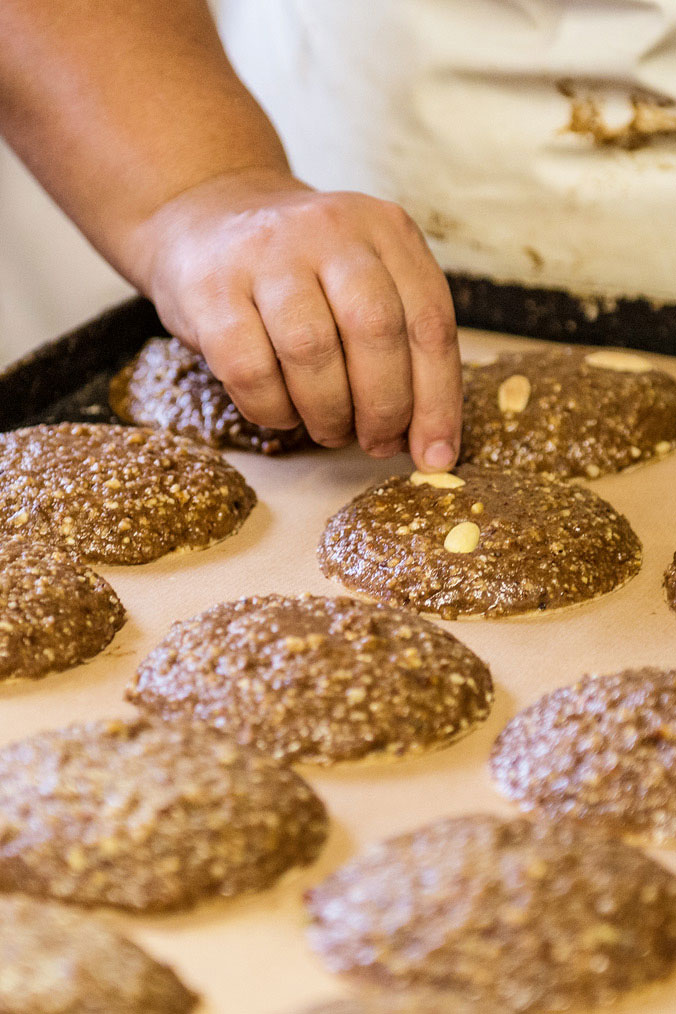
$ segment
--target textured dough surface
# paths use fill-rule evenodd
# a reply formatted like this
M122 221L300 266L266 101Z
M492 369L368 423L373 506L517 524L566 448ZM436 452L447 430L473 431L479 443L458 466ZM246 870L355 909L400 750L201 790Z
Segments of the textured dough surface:
M502 354L490 365L465 366L465 401L461 461L538 472L552 472L562 477L579 476L595 478L662 456L676 447L676 380L661 370L634 372L603 368L586 362L589 350L565 347L535 351ZM500 411L499 388L513 376L526 376L532 390L522 411Z
M40 734L0 750L0 891L15 891L87 905L109 905L140 911L186 908L205 896L238 894L267 888L290 866L310 864L318 855L327 833L327 818L323 805L302 778L265 757L237 747L216 731L194 724L119 720L93 723Z
M676 553L672 562L672 563L665 573L664 583L666 591L666 595L668 603L672 609L676 611Z
M4 1014L159 1014L188 1014L196 1007L197 997L182 984L170 968L154 960L137 946L108 926L104 921L54 903L46 903L18 895L0 898L0 1011Z
M0 544L0 679L39 678L53 671L61 671L80 663L101 652L124 622L125 611L115 592L103 578L62 550L16 537Z
M526 810L533 810L541 817L557 819L563 816L658 845L676 846L676 670L663 670L647 667L599 677L587 676L572 686L554 690L518 714L499 735L491 755L491 771L502 793Z
M245 419L230 399L222 384L211 372L202 356L186 347L177 339L154 338L147 343L133 361L123 368L111 381L109 396L111 408L121 420L138 425L167 429L217 448L229 447L269 454L284 453L313 444L303 425L290 430L276 430L258 426Z
M128 696L136 704L169 718L184 713L216 726L238 741L276 758L327 764L381 752L396 756L444 746L485 720L494 697L490 672L481 660L449 633L407 611L361 602L345 597L331 599L309 595L293 598L272 595L217 605L192 619L175 623L167 636L142 664Z
M667 870L623 842L592 834L570 823L535 825L524 819L508 821L484 815L449 819L373 846L307 894L311 943L331 970L385 989L438 993L453 1014L556 1014L580 1007L587 1010L670 973L676 959L676 926L673 915L676 880Z
M203 548L236 532L255 504L255 495L240 474L215 450L169 433L114 425L61 423L57 425L41 425L0 434L0 536L18 534L71 550L87 561L126 564L146 563L177 548Z
M379 600L439 614L447 619L470 615L496 616L546 610L582 603L621 586L640 570L641 546L627 520L593 492L546 475L511 474L467 464L455 471L464 484L451 490L411 482L407 477L395 476L359 495L328 521L319 546L319 561L324 574ZM450 531L462 523L479 527L478 546L471 552L449 552L444 545Z

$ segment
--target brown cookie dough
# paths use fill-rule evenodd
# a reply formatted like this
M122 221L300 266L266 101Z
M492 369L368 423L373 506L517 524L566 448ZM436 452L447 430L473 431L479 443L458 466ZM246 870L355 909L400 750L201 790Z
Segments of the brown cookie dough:
M343 598L302 597L290 598L274 595L218 605L193 619L174 624L169 634L141 665L129 697L136 704L168 717L186 713L216 726L242 744L252 746L276 758L324 764L355 759L372 754L404 755L444 746L485 720L494 697L489 669L450 633L405 611Z
M552 609L586 601L621 586L640 570L641 547L627 520L591 491L544 475L510 474L466 464L453 475L394 477L364 492L329 520L318 549L322 572L351 588L381 600L439 614L447 619L476 614L490 617Z
M595 1007L646 983L668 976L676 962L676 925L673 918L676 878L637 849L567 823L535 825L526 820L506 821L484 815L446 820L374 846L307 894L307 904L311 918L310 939L331 970L386 989L431 990L443 996L452 1014L543 1014Z
M618 350L565 347L500 355L494 364L465 367L465 401L461 461L537 472L551 472L561 477L580 476L595 478L665 455L676 447L676 380L635 353Z
M107 425L62 423L58 425L41 425L0 434L0 536L17 534L74 551L84 560L123 564L145 563L178 548L203 548L236 532L255 504L255 495L240 474L215 450L166 432Z
M197 1005L197 997L183 985L170 968L154 960L138 947L100 920L54 903L46 903L18 896L0 898L0 1011L4 1014L159 1014L189 1014Z
M291 451L313 444L303 425L290 430L276 430L257 426L244 418L229 397L222 384L211 372L202 356L186 347L177 339L152 338L136 357L114 377L110 385L109 398L111 408L121 420L134 424L166 429L219 448L229 447L272 455Z
M497 738L491 757L491 770L502 792L525 809L554 819L562 816L591 823L609 831L656 844L676 845L676 670L642 668L602 677L587 676L573 686L557 689L517 715Z
M327 833L327 817L322 803L298 776L261 755L238 748L213 729L185 722L159 723L120 720L93 723L38 735L0 750L0 891L15 891L87 905L109 905L140 911L186 908L207 895L229 895L266 889L290 866L310 864L318 855Z
M676 553L672 563L665 573L664 584L666 592L667 601L671 608L676 610Z
M0 680L19 678L39 678L53 671L61 671L85 661L104 649L124 622L125 610L114 591L104 579L63 551L16 537L0 544Z

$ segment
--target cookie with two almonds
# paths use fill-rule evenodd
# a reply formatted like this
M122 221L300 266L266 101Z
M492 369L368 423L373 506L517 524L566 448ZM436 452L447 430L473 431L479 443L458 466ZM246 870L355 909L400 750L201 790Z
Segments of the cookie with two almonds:
M509 473L466 464L454 472L393 477L361 494L328 521L319 546L319 561L324 574L351 589L378 600L438 614L447 619L477 615L491 617L550 610L589 601L622 586L641 569L641 546L627 519L592 491L545 474Z
M578 476L592 479L665 456L676 447L676 380L639 354L623 350L605 349L589 350L565 347L502 354L490 365L470 364L464 368L465 398L461 461L529 472L549 472L564 478Z

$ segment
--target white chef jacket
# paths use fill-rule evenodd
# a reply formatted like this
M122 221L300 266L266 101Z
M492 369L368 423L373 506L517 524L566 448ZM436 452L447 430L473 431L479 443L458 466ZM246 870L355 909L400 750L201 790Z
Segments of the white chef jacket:
M613 297L643 295L660 302L676 300L676 0L386 0L220 0L219 20L233 64L276 122L298 174L319 188L360 190L402 202L426 231L443 268L491 278ZM0 360L79 321L129 291L8 156L0 148Z

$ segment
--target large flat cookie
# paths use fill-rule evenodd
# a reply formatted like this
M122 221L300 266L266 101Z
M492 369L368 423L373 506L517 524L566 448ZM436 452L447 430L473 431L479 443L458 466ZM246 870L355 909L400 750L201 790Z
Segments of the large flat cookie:
M563 477L575 476L596 477L665 455L676 447L676 381L637 354L611 349L588 350L567 347L500 355L494 364L465 367L465 402L461 460L535 472L551 472Z
M251 745L275 758L325 764L381 753L397 756L445 746L485 720L494 697L489 669L452 635L408 612L344 598L329 599L309 596L290 598L273 595L218 605L191 620L175 623L167 637L143 662L128 695L133 702L169 718L186 713L218 727L242 744Z
M498 616L551 609L583 602L619 587L638 572L641 562L641 547L627 520L591 491L546 476L512 475L467 464L452 475L394 477L364 492L329 520L318 549L322 571L352 589L382 600L442 615L446 619L470 615Z
M123 564L145 563L178 548L203 548L234 533L251 511L256 497L241 475L215 450L166 432L107 425L62 423L58 425L43 425L0 434L0 536L17 534L74 551L84 560Z
M16 537L0 544L0 680L15 678L39 678L50 672L64 670L94 656L107 645L124 622L125 610L114 591L106 581L64 551Z
M568 823L535 825L525 820L506 821L484 815L446 820L370 847L362 856L345 865L306 896L311 921L310 941L331 970L382 988L436 994L444 999L439 1009L457 1014L552 1014L579 1008L587 1011L648 982L668 976L676 962L676 926L673 915L676 892L676 878L638 850L613 839L595 835ZM429 1009L412 1005L405 1010Z
M121 420L135 424L170 430L218 448L229 447L271 454L285 453L313 444L303 425L290 430L275 430L257 426L244 418L229 397L222 384L211 372L202 356L186 347L175 338L168 340L155 338L148 341L139 354L112 379L109 395L111 408Z
M100 920L54 903L45 903L17 895L0 899L0 1011L4 1014L159 1014L189 1014L197 1005L197 997L183 985L170 968L155 961L134 944Z
M123 720L93 723L38 735L0 750L0 891L16 891L88 905L109 905L140 911L186 908L205 896L238 894L267 888L290 866L310 864L318 854L327 834L327 817L322 803L298 776L263 756L238 748L214 730L184 722L158 723Z
M588 676L573 686L557 689L517 715L505 728L494 745L491 760L492 773L503 793L522 807L549 818L566 817L655 844L676 845L676 671L645 668L597 678Z
M667 601L671 608L676 610L676 553L672 563L665 573L664 583L666 592Z

